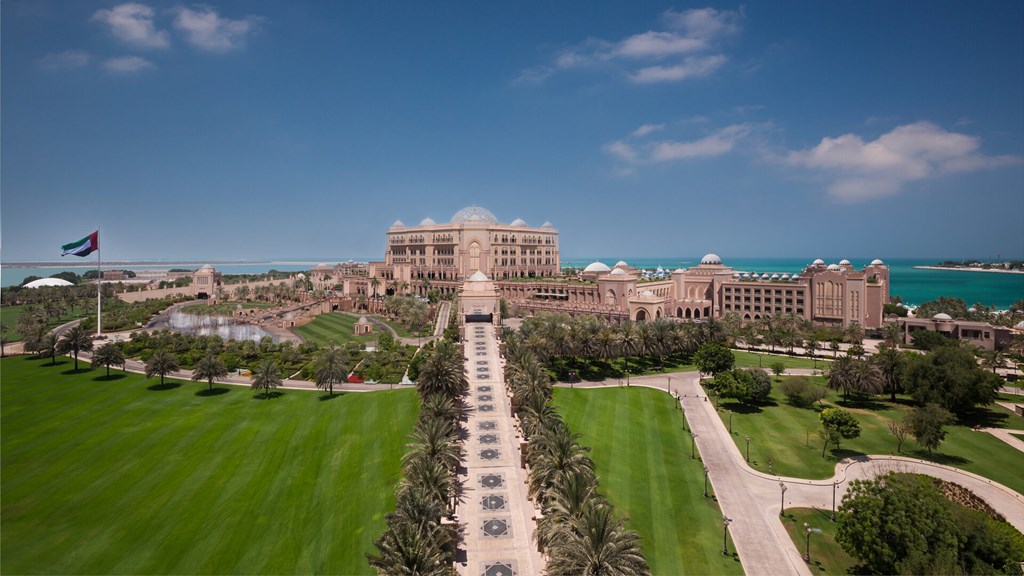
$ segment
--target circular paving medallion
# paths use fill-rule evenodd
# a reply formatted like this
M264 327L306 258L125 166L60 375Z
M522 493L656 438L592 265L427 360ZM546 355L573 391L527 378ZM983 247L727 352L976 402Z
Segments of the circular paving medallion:
M498 440L497 435L493 434L485 434L479 437L482 444L495 444Z
M478 424L478 428L481 430L492 430L496 429L497 423L493 421L483 421Z
M494 474L490 474L481 477L480 482L483 487L490 488L495 488L503 486L503 480L501 476Z
M499 458L500 454L498 450L494 449L485 449L480 452L480 457L485 460L493 460Z

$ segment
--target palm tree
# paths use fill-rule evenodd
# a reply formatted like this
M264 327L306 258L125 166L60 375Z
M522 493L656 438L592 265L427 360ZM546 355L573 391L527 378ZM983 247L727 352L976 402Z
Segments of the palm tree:
M895 402L897 390L899 387L900 374L904 363L904 355L895 348L884 346L872 357L872 361L878 366L889 389L890 393L890 401Z
M816 352L821 348L821 344L817 337L811 334L805 341L804 346L806 351L812 358L813 367L816 369Z
M203 358L196 362L191 379L194 383L201 380L208 380L209 390L212 391L212 387L215 380L225 378L228 374L228 370L226 365L218 356L209 351Z
M126 360L123 350L119 344L112 342L108 342L97 349L93 355L92 361L94 365L104 366L106 369L106 377L109 378L111 366L120 366L123 370L125 366Z
M554 542L559 534L568 527L570 521L577 516L581 515L588 503L605 503L604 499L597 491L597 482L595 477L591 472L582 471L577 473L565 475L549 490L543 505L544 512L542 517L538 520L535 536L539 547L543 550L548 549Z
M832 352L833 350L834 359L837 359L837 354L840 349L840 340L834 337L829 339L829 347Z
M434 417L420 419L411 436L411 441L407 446L410 450L403 458L403 462L408 466L415 460L419 458L426 458L441 463L447 470L453 470L463 459L465 454L458 437L458 432L452 420Z
M452 571L453 558L446 550L449 539L444 528L437 526L427 530L421 530L417 526L402 522L398 522L388 527L375 543L378 550L378 555L367 554L368 563L381 576L448 576Z
M333 343L320 350L315 361L315 380L317 388L322 390L327 389L332 396L334 385L344 382L348 374L347 361L343 350Z
M615 520L611 507L601 504L587 505L579 516L573 518L567 527L557 535L549 551L550 557L547 567L547 574L554 576L572 575L599 576L612 575L637 576L650 574L650 569L643 555L638 534L625 528L625 520Z
M881 394L884 390L885 378L879 367L874 363L866 360L858 359L853 364L852 370L853 382L853 389L859 393L869 395L874 395Z
M369 284L374 293L372 295L375 301L377 298L377 292L381 284L380 280L375 276L370 279Z
M903 338L903 332L897 322L889 322L884 325L882 329L883 340L891 347L894 348L898 347Z
M25 344L27 350L32 350L43 356L49 356L51 359L51 365L56 365L56 358L58 346L58 338L51 333L46 333L45 328L37 334L32 335L26 339Z
M447 397L454 399L460 397L469 386L464 367L464 359L454 343L446 339L440 341L424 359L421 365L417 386L422 397L439 391Z
M827 380L827 388L835 390L842 390L845 401L849 392L854 389L855 381L853 364L857 361L853 357L847 356L836 359L828 369Z
M147 379L156 375L160 375L160 386L164 387L164 380L165 376L179 369L179 362L176 355L163 349L158 349L145 364L145 375Z
M981 357L981 364L983 368L991 370L994 375L998 369L1004 366L1005 354L999 350L987 350L979 353Z
M73 353L75 362L75 370L78 371L78 365L79 353L82 351L91 351L93 347L93 342L90 334L79 324L78 324L65 331L58 341L57 352L62 354Z
M621 326L618 332L618 347L621 352L626 358L626 368L628 371L629 365L629 359L637 353L639 345L638 335L635 325L631 322L627 320Z
M541 430L529 439L529 453L532 459L529 480L529 494L535 498L543 494L554 482L559 475L574 473L584 470L593 471L593 463L586 454L588 450L577 443L578 434L574 434L562 423L551 429Z
M277 363L271 360L263 360L253 372L251 377L252 381L251 388L254 390L264 390L264 397L269 397L271 389L279 387L282 382Z

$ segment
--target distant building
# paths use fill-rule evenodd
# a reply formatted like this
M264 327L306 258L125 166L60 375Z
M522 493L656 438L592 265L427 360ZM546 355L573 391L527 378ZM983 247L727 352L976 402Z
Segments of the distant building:
M915 332L922 331L928 331L937 332L949 338L963 341L985 350L1005 350L1009 348L1013 340L1014 329L1007 327L995 326L986 322L973 321L962 319L955 319L944 313L939 313L930 318L899 318L895 320L903 331L903 338L904 344L912 344Z

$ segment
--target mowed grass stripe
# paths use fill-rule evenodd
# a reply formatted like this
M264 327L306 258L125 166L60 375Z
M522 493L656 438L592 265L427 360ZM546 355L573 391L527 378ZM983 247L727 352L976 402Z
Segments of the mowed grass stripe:
M231 387L220 396L195 396L205 385L186 383L172 390L147 390L154 382L135 375L107 382L93 380L101 370L66 375L67 365L49 369L37 361L20 358L2 361L2 457L3 468L0 570L5 573L372 573L363 557L384 527L383 515L394 508L394 485L400 474L400 458L418 410L413 390L366 394L346 394L321 402L318 393L288 391L278 398L257 401L246 389Z
M683 435L681 414L670 397L660 391L639 387L633 388L577 389L555 389L555 403L571 429L582 434L581 444L592 448L591 455L595 463L603 492L615 506L618 515L629 518L629 525L641 535L645 554L654 574L743 574L737 557L721 555L721 513L714 498L702 498L703 474L700 461L689 459L689 437Z

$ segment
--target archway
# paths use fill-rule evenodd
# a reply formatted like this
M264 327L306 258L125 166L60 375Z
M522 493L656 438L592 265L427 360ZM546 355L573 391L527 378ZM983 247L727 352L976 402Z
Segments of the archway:
M692 312L690 308L687 308L685 312L685 318L688 319L692 318Z
M480 269L479 267L480 261L480 246L477 242L473 242L470 246L469 250L470 262L470 272L474 272Z
M639 309L636 314L635 321L641 322L646 321L647 317L647 312L643 309Z
M613 306L617 305L616 304L616 294L612 289L608 289L605 296L605 304Z
M655 314L655 318L658 319L660 319L662 315L660 309L657 309Z
M701 318L701 311L699 308L694 310L693 318L697 319Z
M678 318L682 318L683 316L683 311L681 307L680 306L677 310L676 317Z

